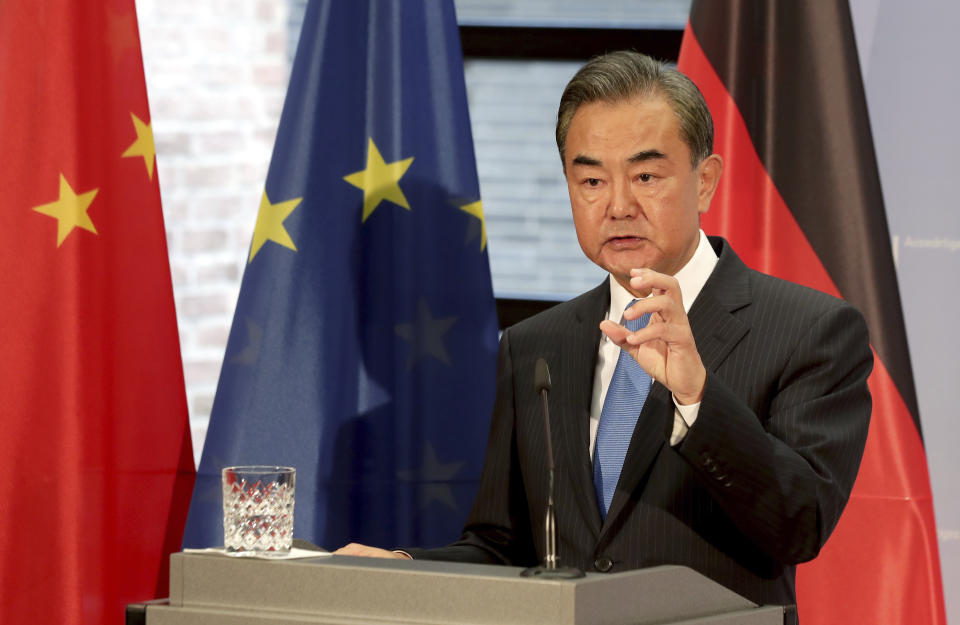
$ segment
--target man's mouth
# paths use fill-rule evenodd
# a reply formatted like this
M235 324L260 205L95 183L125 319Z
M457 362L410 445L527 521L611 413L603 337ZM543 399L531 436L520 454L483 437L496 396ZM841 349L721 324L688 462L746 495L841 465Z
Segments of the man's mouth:
M640 246L644 240L642 237L625 235L623 236L616 236L608 238L606 244L615 249L629 249Z

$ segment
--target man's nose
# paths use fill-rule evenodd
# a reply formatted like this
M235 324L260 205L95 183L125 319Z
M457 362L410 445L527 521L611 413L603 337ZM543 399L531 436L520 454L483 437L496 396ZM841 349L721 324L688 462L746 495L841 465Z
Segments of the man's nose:
M632 191L629 179L623 178L615 181L612 188L611 203L609 210L610 216L617 219L632 218L636 216L641 209Z

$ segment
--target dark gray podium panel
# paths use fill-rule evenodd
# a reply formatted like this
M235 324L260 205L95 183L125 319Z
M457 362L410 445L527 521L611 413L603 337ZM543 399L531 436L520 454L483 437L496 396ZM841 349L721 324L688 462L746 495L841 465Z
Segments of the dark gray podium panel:
M614 574L590 574L579 580L554 581L519 577L520 568L441 562L367 559L337 556L299 560L275 561L232 558L210 554L178 554L171 556L171 578L169 606L147 606L147 625L228 625L305 623L355 625L362 623L382 624L611 625L783 625L783 610L778 607L759 608L751 602L687 568L675 566L660 567Z

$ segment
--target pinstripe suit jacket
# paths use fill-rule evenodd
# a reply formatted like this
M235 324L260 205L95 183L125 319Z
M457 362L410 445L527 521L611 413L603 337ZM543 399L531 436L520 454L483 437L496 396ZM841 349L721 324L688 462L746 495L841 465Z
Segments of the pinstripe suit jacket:
M591 393L600 335L598 327L610 304L608 283L512 327L503 334L499 353L497 397L479 492L460 541L442 549L409 551L419 558L506 563L521 566L537 565L544 551L543 516L548 495L543 419L533 377L538 356L548 361L554 386L549 399L555 455L558 552L562 566L615 571L664 564L685 564L759 604L795 604L795 564L815 557L837 522L851 490L865 445L871 406L867 378L873 363L865 322L859 312L841 300L746 268L724 239L710 237L720 260L687 315L708 375L698 419L677 447L668 444L674 409L669 390L655 382L638 420L656 424L656 436L634 434L606 521L602 523L596 503L588 445Z

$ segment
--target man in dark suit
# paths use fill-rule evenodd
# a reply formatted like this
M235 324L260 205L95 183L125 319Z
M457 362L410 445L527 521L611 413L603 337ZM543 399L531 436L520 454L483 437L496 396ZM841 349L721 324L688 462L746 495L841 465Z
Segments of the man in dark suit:
M542 520L548 494L543 419L534 381L535 361L543 357L549 364L554 386L550 398L556 466L557 541L561 564L604 573L662 564L687 565L762 605L795 603L795 564L815 557L837 522L854 483L865 443L871 404L866 381L873 363L865 323L857 310L830 296L749 270L723 239L706 237L699 228L699 216L708 209L724 166L712 149L713 124L700 92L685 76L640 54L620 51L594 59L577 73L564 91L558 115L557 136L580 246L589 258L610 272L610 279L591 291L505 330L500 347L496 403L480 489L460 541L442 549L407 551L412 557L535 565L546 548ZM398 555L352 544L339 552L358 555Z

